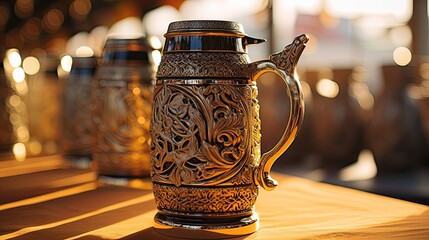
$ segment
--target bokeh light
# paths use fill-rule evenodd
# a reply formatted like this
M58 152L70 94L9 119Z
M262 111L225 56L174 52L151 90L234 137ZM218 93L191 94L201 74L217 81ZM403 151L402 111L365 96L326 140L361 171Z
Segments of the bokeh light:
M14 9L15 13L18 17L23 18L24 18L28 17L32 15L34 10L34 4L33 0L18 0L15 2Z
M25 79L25 74L24 70L20 67L18 67L14 69L12 73L13 79L16 83L20 83L24 81Z
M154 52L153 50L151 54L155 65L159 65L161 61L162 56L160 51L158 50L154 50Z
M22 143L16 143L13 147L13 153L17 161L24 161L26 157L26 148L24 144Z
M29 75L33 75L38 73L40 69L40 64L37 58L36 58L32 56L28 56L30 57L26 57L23 61L23 68L25 73Z
M43 149L43 147L41 143L37 141L33 141L31 142L30 142L29 146L29 150L32 154L37 155L41 153Z
M78 57L90 57L94 55L94 51L89 47L87 46L81 46L76 49L75 54Z
M85 19L90 11L91 11L91 2L88 0L76 0L72 2L69 8L69 13L71 17L75 20L76 20L80 21Z
M338 95L339 91L339 87L337 83L329 79L324 78L319 80L316 85L316 91L322 96L329 98L334 98Z
M63 23L64 19L64 14L58 9L52 9L43 17L42 21L42 25L43 29L49 33L57 32Z
M22 60L18 50L16 49L10 49L6 52L6 56L10 65L14 68L18 67L22 64L21 63Z
M408 48L404 47L397 47L393 52L393 59L397 65L404 66L411 62L412 56L411 52Z
M70 72L72 65L72 57L68 55L66 55L61 58L60 63L62 69L67 72Z

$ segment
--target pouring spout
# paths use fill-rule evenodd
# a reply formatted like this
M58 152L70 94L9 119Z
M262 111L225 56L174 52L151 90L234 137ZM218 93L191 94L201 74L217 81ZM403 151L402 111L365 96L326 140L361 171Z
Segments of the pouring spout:
M293 75L295 69L299 59L305 47L307 42L309 41L309 37L305 34L303 34L295 38L293 42L285 47L281 52L273 54L270 56L270 60L279 68L283 70L287 73L291 75Z

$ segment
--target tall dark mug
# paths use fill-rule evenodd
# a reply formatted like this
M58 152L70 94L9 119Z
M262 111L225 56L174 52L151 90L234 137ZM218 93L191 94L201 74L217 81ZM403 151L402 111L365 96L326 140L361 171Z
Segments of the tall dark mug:
M270 56L270 59L251 63L247 54L247 46L265 41L246 36L241 24L228 21L206 21L195 20L174 22L169 25L161 62L158 68L151 121L151 174L154 195L158 210L154 220L154 228L162 234L190 238L211 238L215 239L248 234L257 230L259 226L258 217L255 211L255 204L260 186L268 191L274 189L278 183L269 176L271 167L275 161L290 145L296 136L303 119L304 102L299 81L293 77L296 64L309 38L305 35L299 36L281 52ZM271 150L261 155L261 142L259 110L256 81L263 74L269 72L277 74L284 80L290 99L290 116L284 133L276 146Z

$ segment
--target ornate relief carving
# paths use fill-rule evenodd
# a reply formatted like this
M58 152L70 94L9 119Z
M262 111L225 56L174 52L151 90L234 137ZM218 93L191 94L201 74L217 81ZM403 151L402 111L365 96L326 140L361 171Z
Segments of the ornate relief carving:
M104 153L100 159L96 159L103 166L103 169L113 169L111 171L122 172L129 168L128 164L132 162L132 154L137 154L141 155L150 151L150 143L149 130L151 111L151 104L152 90L148 87L141 87L140 84L129 84L123 87L106 87L98 86L94 91L94 105L93 120L97 127L97 143L94 150L95 153ZM112 161L114 154L122 154L127 153L129 156ZM135 161L141 161L148 168L148 159L144 157ZM109 154L113 154L111 159L104 157Z
M249 60L247 54L225 53L190 52L186 53L164 54L158 69L157 78L162 78L166 77L170 78L179 77L220 77L249 78L250 75L248 65Z
M178 188L171 186L162 185L154 183L153 188L155 198L158 208L168 211L192 213L216 213L218 214L234 212L244 212L251 211L257 198L258 192L258 188L255 184L224 188L220 187L216 188L188 187L182 187Z
M296 67L298 61L309 39L307 35L303 34L295 38L293 42L285 47L282 52L277 53L270 56L270 60L279 68L283 70L291 76L294 76L294 71Z
M240 23L228 21L201 21L197 20L199 21L179 21L170 23L169 27L168 28L168 33L180 31L189 31L206 30L204 31L211 30L221 30L225 32L232 32L237 33L244 34L244 30L242 25Z
M248 85L173 85L158 85L155 91L151 130L152 145L151 154L152 178L154 182L173 184L177 186L195 184L207 186L226 185L251 184L254 166L259 156L253 155L259 151L259 146L260 134L253 134L254 129L259 127L260 123L256 112L258 108L257 102L252 102L252 97L255 93L257 87Z

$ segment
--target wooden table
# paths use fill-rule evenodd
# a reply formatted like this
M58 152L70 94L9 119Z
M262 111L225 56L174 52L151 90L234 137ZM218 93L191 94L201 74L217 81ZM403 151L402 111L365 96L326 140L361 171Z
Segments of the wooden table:
M102 185L97 184L95 173L89 170L70 169L58 155L37 158L28 159L23 162L17 162L13 160L0 162L0 239L174 239L156 234L152 226L152 220L156 210L152 191L126 187ZM413 203L341 187L330 185L278 173L273 175L279 182L279 187L270 193L261 189L256 208L260 218L261 229L253 234L234 239L402 239L429 239L429 207Z

